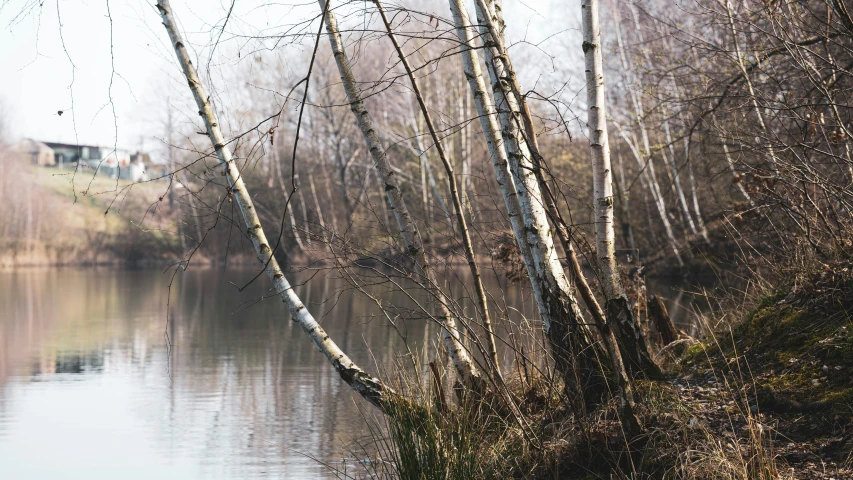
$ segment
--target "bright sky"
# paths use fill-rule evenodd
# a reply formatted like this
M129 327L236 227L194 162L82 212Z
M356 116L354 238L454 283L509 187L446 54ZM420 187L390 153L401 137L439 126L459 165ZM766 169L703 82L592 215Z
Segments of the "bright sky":
M0 0L0 57L5 65L0 80L0 100L15 136L55 141L89 143L111 146L117 142L119 148L156 150L161 145L168 101L187 119L194 110L186 103L189 93L185 83L179 80L179 72L153 1L101 0ZM510 38L542 39L558 30L559 17L575 16L562 0L504 0ZM234 32L246 34L295 23L317 13L309 7L288 7L284 4L244 0L237 3L224 38ZM208 45L218 33L217 25L226 17L230 2L202 0L173 0L172 5L193 45ZM424 1L425 4L447 16L446 5L442 0ZM219 60L241 65L230 53L226 59L214 55L213 70ZM240 40L233 40L226 44L236 48ZM201 49L205 61L210 49ZM579 11L579 4L570 4Z

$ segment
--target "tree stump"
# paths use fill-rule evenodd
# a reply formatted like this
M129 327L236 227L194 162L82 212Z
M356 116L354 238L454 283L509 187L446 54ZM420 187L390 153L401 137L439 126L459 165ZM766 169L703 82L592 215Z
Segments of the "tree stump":
M656 332L660 339L661 347L668 345L679 338L679 334L670 317L664 302L658 295L652 295L647 302L647 312L650 328Z

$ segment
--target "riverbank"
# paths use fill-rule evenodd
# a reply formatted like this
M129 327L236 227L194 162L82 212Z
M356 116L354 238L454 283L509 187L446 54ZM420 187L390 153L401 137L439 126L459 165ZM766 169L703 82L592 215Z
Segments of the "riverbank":
M4 218L6 226L0 230L0 267L91 265L150 265L167 261L179 250L181 244L166 219L171 215L168 205L159 201L169 186L164 182L152 182L139 184L92 175L89 170L73 171L21 166L16 183L7 187L26 191L9 197L19 203L7 212L12 217Z
M790 277L789 282L711 314L714 328L700 341L683 340L666 348L658 358L666 356L667 381L641 381L636 389L645 434L634 440L629 448L633 453L616 464L623 473L628 466L642 478L734 479L766 479L791 478L828 479L853 478L853 272L853 263L846 261L822 266L817 271ZM618 431L612 427L607 441L590 444L585 448L605 452L596 463L587 461L590 456L568 455L561 473L567 478L609 478L625 445Z
M846 261L820 267L817 271L791 277L789 282L739 304L733 303L725 310L716 312L710 320L720 322L700 341L685 340L664 349L669 379L660 382L646 381L638 385L640 412L647 433L632 442L631 468L643 478L688 478L692 479L751 478L767 479L786 478L830 479L853 478L853 273L853 263ZM597 463L585 461L590 456L568 455L561 473L568 478L610 478L617 452L625 452L625 442L613 427L608 441L587 448L609 453ZM624 459L619 468L625 471Z
M842 261L820 267L804 278L792 278L789 283L766 293L737 323L713 333L704 341L690 348L679 365L676 385L703 404L719 438L730 438L746 429L761 429L768 464L772 460L779 475L797 478L853 478L853 298L853 262Z
M657 353L666 373L662 380L637 380L635 390L637 413L644 433L627 441L621 429L615 400L581 416L565 404L561 391L547 375L523 368L509 376L509 393L521 411L512 413L502 400L462 400L459 408L446 408L434 392L426 397L428 415L425 419L423 407L402 409L387 420L392 447L385 450L400 479L413 472L434 472L423 478L523 478L608 479L612 478L769 479L792 478L827 479L853 478L853 262L843 261L790 277L789 282L730 304L704 319L714 327L700 340L683 337Z

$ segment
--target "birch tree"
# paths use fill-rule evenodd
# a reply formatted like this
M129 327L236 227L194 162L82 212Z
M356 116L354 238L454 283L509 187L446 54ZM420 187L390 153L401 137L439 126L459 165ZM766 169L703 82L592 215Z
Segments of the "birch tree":
M519 248L523 257L534 295L557 366L568 388L573 390L575 399L596 403L603 391L596 346L586 328L581 326L583 316L556 255L550 228L543 207L538 183L530 168L530 154L519 131L509 103L515 99L505 94L509 89L498 76L498 72L503 72L503 65L496 62L492 49L495 45L484 22L488 6L477 3L478 22L485 42L486 64L492 82L497 108L493 107L488 95L473 44L473 31L462 1L451 0L450 5L463 58L463 67L486 138L496 175Z
M368 374L351 360L326 333L295 293L279 265L261 224L237 163L232 156L228 142L222 133L209 95L204 87L192 62L177 24L177 20L168 0L160 0L156 5L183 73L188 83L205 126L207 135L216 153L219 165L225 175L227 182L224 186L227 196L233 196L237 203L248 236L251 240L258 259L271 282L276 293L289 310L292 319L296 321L345 382L369 402L385 411L397 396L393 390L378 379Z
M675 153L670 129L669 118L669 114L665 104L661 104L661 114L666 144L666 149L661 152L664 162L669 168L669 176L672 181L672 186L675 192L682 215L690 231L694 236L699 233L691 215L681 184L679 173L676 164ZM631 3L629 4L636 33L640 44L644 45L645 41L639 16L638 10L635 4ZM647 48L642 48L641 51L646 64L651 65L652 62ZM669 156L666 155L668 150Z
M595 226L596 258L606 301L606 311L609 324L619 332L616 336L620 339L622 352L634 371L650 374L659 375L661 371L651 359L644 339L641 335L623 288L615 252L613 179L606 119L605 87L600 38L599 5L597 0L582 0L583 52L584 50L588 111L587 121L593 177L593 195Z
M463 383L477 391L483 388L481 375L472 358L461 342L461 338L455 319L447 305L445 297L439 286L432 270L417 227L409 212L387 157L385 149L380 141L369 112L365 106L340 34L336 18L327 1L318 0L324 18L327 34L343 86L352 112L373 159L375 167L382 180L388 203L393 212L406 248L406 253L415 261L419 273L435 308L437 321L441 325L446 349Z
M661 193L654 166L649 139L643 112L642 98L631 86L627 87L633 108L634 118L640 131L642 142L642 150L635 138L627 136L622 128L620 133L628 144L639 166L645 184L651 195L657 211L663 225L670 247L680 266L685 266L667 214L665 202ZM633 78L633 66L629 61L626 54L626 49L622 37L618 9L614 9L615 19L615 31L621 63L628 84Z
M753 84L750 73L747 68L741 50L734 18L733 8L729 0L725 0L725 7L728 21L733 40L733 45L735 56L735 61L742 74L748 90L751 103L759 125L765 138L769 164L771 170L776 174L778 171L776 155L763 114L760 107Z

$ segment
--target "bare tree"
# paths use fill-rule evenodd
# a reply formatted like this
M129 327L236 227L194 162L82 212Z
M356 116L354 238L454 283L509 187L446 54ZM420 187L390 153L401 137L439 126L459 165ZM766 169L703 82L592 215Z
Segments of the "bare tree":
M189 55L168 0L161 0L157 6L184 75L187 79L221 168L225 174L227 184L223 185L228 195L235 198L240 209L247 234L251 239L258 258L271 282L276 293L286 305L292 317L302 328L339 374L343 380L369 402L381 409L387 409L396 395L394 391L376 378L369 375L351 360L324 331L298 297L285 277L274 256L274 252L265 234L240 171L232 156L228 143L222 133L207 92L203 86Z
M395 215L400 232L406 247L406 253L413 258L422 277L437 313L436 318L443 329L445 346L463 383L475 389L482 389L482 380L480 374L471 357L460 341L460 334L454 317L447 306L445 296L440 289L431 267L417 227L410 214L387 158L385 150L380 141L370 115L364 104L340 35L335 16L325 0L318 0L324 16L326 28L334 57L356 122L363 135L383 183L389 205Z

